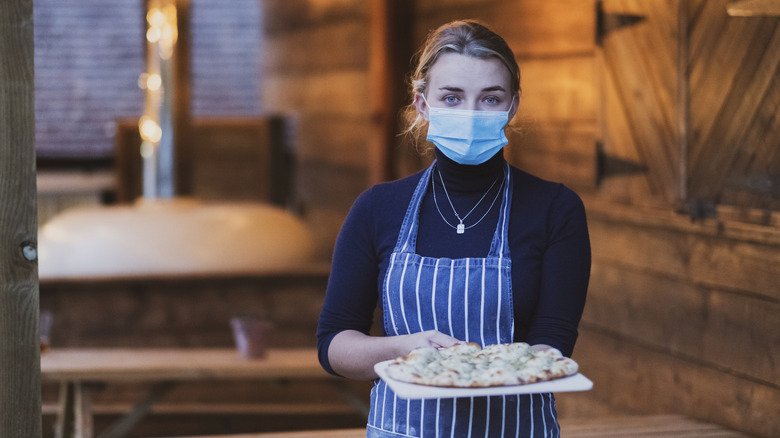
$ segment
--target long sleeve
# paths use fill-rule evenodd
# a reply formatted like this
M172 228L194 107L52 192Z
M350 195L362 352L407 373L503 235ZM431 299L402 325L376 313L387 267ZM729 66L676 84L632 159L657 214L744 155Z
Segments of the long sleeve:
M584 207L576 194L562 186L560 192L550 209L547 233L547 245L542 257L539 298L528 335L529 342L553 345L567 356L571 356L577 336L577 330L584 307L589 280L591 263L590 245Z
M335 335L344 330L350 329L368 333L372 324L372 318L377 301L377 278L379 274L376 252L373 244L371 227L372 223L371 198L367 192L357 199L350 211L339 234L334 250L332 268L328 283L327 293L321 313L317 330L319 359L324 369L332 374L336 374L330 366L327 354L330 343Z

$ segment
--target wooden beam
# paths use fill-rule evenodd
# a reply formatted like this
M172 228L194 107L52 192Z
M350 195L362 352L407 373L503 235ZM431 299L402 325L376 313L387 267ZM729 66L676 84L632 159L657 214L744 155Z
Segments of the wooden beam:
M736 0L730 2L727 6L727 13L731 16L771 16L775 17L780 16L780 0Z
M0 316L0 437L40 437L42 432L41 422L40 351L37 327L39 302L37 276L37 245L34 131L33 8L31 0L6 0L0 8L0 206Z
M369 66L371 101L370 105L373 130L369 142L370 146L369 183L373 184L398 177L393 158L399 127L399 112L403 106L409 103L406 93L405 80L413 50L412 20L414 16L414 8L415 0L378 0L372 3L371 16L371 38L369 60Z
M191 76L190 35L191 13L190 0L176 0L178 33L174 65L175 91L173 111L174 123L174 149L175 195L188 195L193 193L192 172L192 158L193 152L191 144L192 124L190 106Z

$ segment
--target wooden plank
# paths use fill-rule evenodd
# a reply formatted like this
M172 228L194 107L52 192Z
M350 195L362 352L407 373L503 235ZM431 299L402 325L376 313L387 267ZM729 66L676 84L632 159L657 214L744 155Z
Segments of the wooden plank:
M780 325L780 303L716 290L691 284L677 279L641 270L595 263L592 270L588 301L582 320L589 325L617 333L626 338L682 358L686 358L729 373L780 386L780 371L773 365L780 360L780 343L775 332ZM767 347L756 350L756 344Z
M316 229L318 234L315 238L321 243L322 251L324 256L332 256L333 252L333 247L339 232L348 213L348 210L333 206L323 205L326 203L322 202L317 204L306 207L306 215L309 222L317 225Z
M607 74L613 76L620 99L620 107L615 111L625 111L628 116L630 131L648 169L647 174L653 189L669 203L673 205L677 197L678 185L677 163L679 159L676 152L678 141L677 137L675 108L676 84L665 71L671 69L671 73L677 72L676 63L663 62L664 59L676 59L676 40L672 38L653 38L659 34L656 28L664 28L671 17L666 14L656 17L646 3L642 3L641 11L646 20L631 27L614 32L605 38L604 49ZM619 7L624 3L610 2L604 5L611 12L636 13L633 9L625 10ZM650 56L654 51L667 52L665 56ZM651 49L651 46L660 46L660 49Z
M156 415L288 415L297 414L318 415L349 414L354 413L354 408L346 404L333 403L333 401L323 402L316 402L286 403L222 403L218 404L210 403L191 403L181 402L173 404L167 403L157 403L150 407L149 414ZM123 414L133 409L133 404L101 404L93 406L92 411L94 415ZM44 406L46 414L56 414L56 405Z
M755 436L780 436L780 425L777 421L777 407L780 403L780 388L766 385L652 349L612 333L590 328L587 324L583 324L573 358L579 362L581 372L595 382L591 392L594 397L624 409L647 413L676 413L697 420L714 424Z
M691 121L692 132L701 132L703 138L712 129L714 116L721 107L728 94L722 88L728 85L738 69L747 51L748 35L753 30L741 24L738 20L728 19L725 13L723 0L706 1L695 25L691 27L689 81L690 87L691 109L697 111ZM728 61L723 57L730 52ZM711 71L718 71L718 75L712 75Z
M594 49L595 21L595 10L594 1L562 0L556 1L534 0L519 1L511 0L448 0L444 1L432 0L418 1L418 14L415 26L416 39L421 42L428 31L449 21L466 17L482 20L504 37L517 56L523 57L534 56L561 56L567 54L591 53Z
M35 253L37 236L36 218L34 98L33 33L33 2L21 0L9 0L0 7L0 206L0 313L0 411L0 436L41 437L39 358L40 350L37 326L38 310L37 257Z
M696 241L690 252L690 275L693 281L714 287L726 289L740 290L777 300L780 296L778 277L780 273L780 251L777 246L759 245L737 242L729 242L718 239Z
M622 94L622 79L611 72L608 62L609 57L606 49L602 49L600 53L602 60L599 69L602 90L601 94L602 104L600 117L602 128L601 140L604 154L615 159L647 166L648 160L642 146L642 139L634 132L631 111L626 107L627 103ZM639 205L663 205L668 207L668 202L663 195L663 187L646 172L633 174L613 175L599 175L599 190L600 196L611 201ZM640 11L630 9L623 12L639 15Z
M54 313L52 342L53 348L70 347L98 348L105 347L222 347L234 345L228 321L231 316L249 312L266 313L275 325L270 344L275 347L315 346L316 319L320 312L328 276L326 272L318 276L295 278L260 278L240 280L225 277L199 281L186 279L161 281L112 281L79 283L75 281L43 285L41 292L41 306ZM111 314L103 312L107 308L111 308Z
M691 165L694 169L702 166L708 162L710 153L723 147L713 148L711 142L724 143L718 136L723 134L722 129L732 125L732 116L743 117L749 114L734 114L734 107L740 104L755 105L754 99L744 99L742 93L753 83L752 73L757 73L755 86L759 87L772 77L776 66L776 51L768 51L769 55L775 54L767 59L769 70L756 71L756 62L760 61L765 42L753 39L760 35L775 27L772 19L763 19L753 20L733 18L726 21L724 27L718 29L714 23L705 20L717 21L717 17L725 14L724 10L716 10L714 18L706 14L697 25L711 29L709 34L701 35L712 47L702 51L700 57L691 59L690 73L691 111L693 116L691 121L693 132L699 133L693 140L691 146ZM744 121L737 121L736 126L744 125ZM711 75L712 70L718 71L718 75ZM724 111L728 111L729 117L725 117Z
M632 224L639 227L667 229L694 235L714 236L729 240L765 245L776 246L780 245L780 231L774 226L764 226L746 223L726 218L722 220L711 218L702 218L694 222L686 214L670 211L666 208L657 208L641 207L605 201L599 197L586 195L585 200L586 207L589 211L589 217L610 223L621 223ZM736 217L731 207L724 207L719 209L725 212L724 216L731 217ZM774 225L776 221L770 223Z
M248 360L240 357L236 349L157 349L53 349L41 356L41 375L44 380L53 381L79 381L83 382L128 381L196 380L207 379L232 379L325 378L329 376L319 365L315 349L272 349L264 359Z
M594 154L579 153L575 152L553 153L543 148L530 147L519 150L519 158L511 159L513 165L541 178L551 181L560 182L580 193L594 188L595 174L595 158Z
M300 162L300 171L299 192L306 208L317 207L328 207L340 209L346 212L361 192L368 188L369 184L367 172L365 168L310 161Z
M595 145L598 132L598 128L592 120L556 120L552 121L536 120L527 120L515 129L509 131L510 144L506 147L518 149L506 154L510 156L521 156L524 148L533 148L544 149L553 154L575 154L595 156ZM584 163L586 167L590 167L590 163Z
M728 14L734 16L780 16L780 3L774 0L731 0L728 4Z
M287 114L303 113L357 117L364 115L367 109L369 92L369 73L364 70L340 70L334 71L279 75L269 74L264 77L262 88L265 108L271 112Z
M665 216L668 223L652 220L631 223L627 216L618 220L614 213L608 213L594 208L588 213L594 261L645 270L673 277L704 286L756 295L772 301L780 301L780 292L777 288L780 262L776 231L768 228L756 236L756 240L742 242L738 240L738 232L729 232L734 239L730 238L717 222L706 224L689 224L684 217L676 217L672 214L659 215L657 219Z
M597 118L598 99L596 86L597 82L595 65L592 54L549 58L524 58L519 60L523 92L521 97L519 111L516 116L517 120L529 119L536 121L590 121L594 124Z
M307 71L346 70L368 69L369 41L365 36L369 30L366 22L354 20L329 23L316 27L305 27L269 34L263 44L263 67L265 72L278 74L287 73L298 73Z
M624 437L651 437L655 436L671 438L694 437L730 437L734 438L747 436L740 433L728 430L713 424L692 420L681 415L669 414L662 415L632 416L578 419L567 421L561 421L561 430L562 436L575 438Z
M224 201L237 200L245 200L270 202L274 188L272 174L274 169L284 168L284 163L273 162L271 149L275 146L269 119L234 119L194 120L190 150L189 170L191 194L199 199Z
M562 122L548 122L530 123L521 127L519 132L510 134L510 143L505 149L505 156L509 162L531 173L546 179L563 182L578 191L590 191L595 188L596 172L596 125L591 121L564 121Z
M367 140L368 152L368 172L370 184L374 184L400 177L399 170L394 158L395 147L398 143L397 135L402 121L402 109L410 102L407 80L410 60L415 52L413 37L409 31L410 23L414 18L415 0L378 0L371 2L369 71L370 79L370 113L372 121L371 133Z
M692 195L704 199L713 199L723 188L723 177L742 175L749 172L749 166L753 163L763 163L765 158L755 156L755 144L745 143L743 139L765 100L764 96L769 93L769 87L774 83L780 69L780 50L772 49L780 46L780 28L774 19L760 19L757 24L744 22L743 25L750 28L753 32L743 38L749 43L746 47L734 48L741 51L734 54L729 46L726 56L738 57L740 53L744 53L744 57L739 67L727 81L719 80L720 88L727 90L727 96L711 121L711 129L699 138L699 142L692 142L691 171L691 187ZM698 107L692 107L692 113L697 114ZM711 103L697 102L701 105L711 105Z
M367 435L364 427L359 429L347 429L325 430L302 431L284 432L273 432L249 434L215 435L197 437L195 436L178 438L363 438Z
M314 162L326 162L333 165L359 168L368 166L367 141L371 129L370 120L368 115L353 117L302 114L296 120L295 132L296 140L296 158L301 162L309 161Z
M140 277L136 276L122 277L118 276L104 277L93 276L88 278L56 277L47 277L39 279L42 289L72 288L76 290L101 290L105 293L118 287L130 287L134 289L157 286L171 290L171 287L182 286L189 289L196 287L220 286L226 289L242 283L266 287L270 284L290 282L298 284L315 283L327 278L330 271L330 263L309 263L283 269L270 270L266 272L257 272L242 274L211 273L177 274L157 274Z
M690 437L713 437L732 438L745 437L746 435L736 432L730 431L715 425L688 419L682 415L665 415L613 417L589 419L575 419L561 422L561 428L562 436L574 438L603 437L647 437L658 436L675 438ZM326 430L227 435L217 436L212 438L288 438L341 437L348 438L365 436L365 429L350 429L346 430L324 431Z
M261 4L262 9L263 25L264 32L269 35L288 32L296 28L311 27L338 22L367 19L369 3L361 0L264 0Z
M309 405L315 409L317 404L331 404L334 408L343 409L347 404L339 390L334 392L334 384L338 384L341 389L347 390L367 402L372 385L371 381L356 381L344 379L308 379L274 380L240 379L231 380L219 379L206 379L194 381L179 381L157 406L162 411L172 413L178 406L207 411L209 406L214 406L217 411L225 410L232 405L250 411L256 407L258 410L271 409L276 403L286 409L294 405ZM101 390L94 392L93 398L96 411L106 414L119 412L132 405L149 393L154 384L138 382L111 382L101 386ZM44 382L44 404L57 404L59 391L56 382Z
M633 133L627 111L623 110L623 103L620 96L617 80L614 75L608 74L606 67L602 65L600 69L600 77L602 89L601 96L602 101L600 118L602 150L605 155L615 159L633 163L637 165L647 165L644 157L640 152L639 146ZM639 205L660 204L668 206L660 196L660 192L648 177L646 171L642 173L614 175L598 174L599 196L606 200L627 204Z
M763 102L757 109L752 121L740 143L740 150L741 164L735 167L739 169L740 173L731 177L737 180L751 174L758 174L780 169L780 154L777 147L780 142L780 78L780 74L776 74L774 81L768 88L766 93L762 96ZM780 201L777 197L767 196L766 192L754 191L740 185L730 178L722 178L723 189L719 200L721 205L735 205L763 210L763 218L758 218L759 222L771 226L771 216L770 211L780 211ZM746 218L742 220L755 223L755 219ZM749 212L748 208L742 209Z
M660 227L649 227L645 224L639 225L614 221L594 215L589 215L589 231L591 236L593 261L604 264L614 264L636 269L643 269L660 274L677 278L685 278L688 271L688 257L686 253L695 237L673 230L667 230Z

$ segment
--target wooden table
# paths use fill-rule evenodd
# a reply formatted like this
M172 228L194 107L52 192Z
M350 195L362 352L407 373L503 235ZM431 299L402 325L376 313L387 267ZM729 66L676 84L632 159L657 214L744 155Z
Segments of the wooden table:
M696 437L705 438L748 438L744 434L726 429L716 425L691 419L681 415L669 414L658 415L563 419L560 421L561 429L561 436L568 438L625 438L629 437L690 438ZM364 438L366 434L365 428L359 429L325 430L246 434L188 437L180 438Z
M61 438L90 438L94 436L92 417L91 393L96 386L111 382L152 382L153 386L148 395L142 400L120 421L101 434L99 438L115 438L123 436L150 411L152 406L166 394L177 382L210 379L333 379L334 383L339 380L328 374L319 366L316 349L287 349L271 350L266 358L250 360L240 357L235 349L53 349L41 355L41 373L43 381L55 381L61 383L60 402L57 421L57 436Z

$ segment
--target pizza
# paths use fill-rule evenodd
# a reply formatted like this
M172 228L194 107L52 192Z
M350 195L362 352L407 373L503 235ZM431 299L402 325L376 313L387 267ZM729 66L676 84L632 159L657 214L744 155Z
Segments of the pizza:
M390 378L404 382L428 386L451 387L488 387L530 384L562 378L576 374L578 370L578 364L573 360L563 356L558 349L537 350L532 348L528 343L513 343L489 345L482 349L477 343L459 343L447 348L423 347L414 350L407 355L392 360L385 370Z

